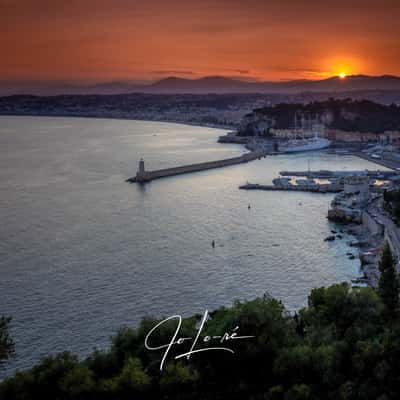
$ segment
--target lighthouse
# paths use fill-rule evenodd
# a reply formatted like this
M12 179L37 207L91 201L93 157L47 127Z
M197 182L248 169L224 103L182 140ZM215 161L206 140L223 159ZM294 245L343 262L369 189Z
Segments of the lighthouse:
M141 158L139 162L139 165L136 177L136 179L138 182L145 181L145 166L143 158Z

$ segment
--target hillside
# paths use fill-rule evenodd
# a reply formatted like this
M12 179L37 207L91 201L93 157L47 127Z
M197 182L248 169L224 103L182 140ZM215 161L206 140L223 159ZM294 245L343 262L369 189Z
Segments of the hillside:
M318 115L319 120L324 123L327 127L349 132L363 132L382 133L385 131L391 131L400 130L400 107L394 104L389 106L376 103L367 100L337 99L330 99L326 101L312 102L307 104L293 103L281 103L273 106L256 109L251 113L245 116L241 123L240 134L251 134L252 127L260 123L264 124L268 120L273 127L277 129L286 129L293 128L295 113L299 112L314 118Z

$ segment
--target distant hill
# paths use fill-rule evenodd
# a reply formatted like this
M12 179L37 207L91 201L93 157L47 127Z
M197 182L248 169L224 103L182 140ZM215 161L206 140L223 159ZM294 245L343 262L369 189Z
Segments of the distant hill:
M174 77L166 78L146 87L146 91L157 92L170 92L180 93L184 92L189 93L204 93L249 92L254 92L253 87L254 83L247 82L224 77L212 76L198 79L186 79Z
M400 90L400 77L392 76L374 76L354 75L341 79L336 77L320 80L299 80L280 82L247 82L224 77L208 77L197 79L187 79L172 77L161 80L151 85L141 87L143 91L153 93L232 93L287 93L310 92L333 92L355 90Z
M166 92L185 93L220 93L227 92L250 93L260 92L261 93L283 93L314 92L326 92L330 91L334 92L356 90L400 90L400 77L392 76L374 76L354 75L341 79L336 77L320 80L299 80L280 82L248 82L222 77L208 77L192 80L173 77L164 79L149 86L142 87L142 89L148 92L156 92L161 93Z
M36 94L43 95L66 94L114 94L137 93L169 94L176 93L180 94L185 93L199 94L214 93L274 93L293 94L303 92L333 92L376 90L400 90L400 77L388 75L378 76L354 75L342 79L335 77L319 80L298 80L275 82L260 81L252 82L218 76L212 76L195 79L188 79L176 77L169 77L150 84L135 84L127 82L109 82L93 85L72 85L52 83L27 83L16 85L8 82L0 82L0 95L21 94Z

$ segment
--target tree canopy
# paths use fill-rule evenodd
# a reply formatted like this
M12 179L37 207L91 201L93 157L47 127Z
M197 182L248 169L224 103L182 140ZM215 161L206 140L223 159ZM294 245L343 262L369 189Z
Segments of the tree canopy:
M14 343L10 335L9 330L9 325L11 321L11 318L2 316L0 319L0 365L7 360L13 355L14 351Z
M395 104L388 106L367 100L337 99L331 99L324 101L317 101L306 104L296 103L281 103L268 107L259 108L253 111L253 115L267 116L275 119L275 127L281 129L286 129L293 128L295 115L296 112L304 114L314 118L318 114L320 118L324 115L329 117L326 123L328 127L351 132L374 133L382 133L386 131L400 130L400 107Z

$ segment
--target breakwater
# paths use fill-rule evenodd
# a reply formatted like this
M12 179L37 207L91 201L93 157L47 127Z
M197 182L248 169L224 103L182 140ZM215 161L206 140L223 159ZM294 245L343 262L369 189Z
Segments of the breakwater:
M265 157L266 152L258 150L247 153L237 157L207 162L200 163L181 166L164 169L149 171L145 171L144 162L142 159L139 164L139 168L136 176L127 179L127 182L134 183L136 182L141 183L149 182L153 180L168 177L189 173L197 172L212 169L225 167L247 162Z

